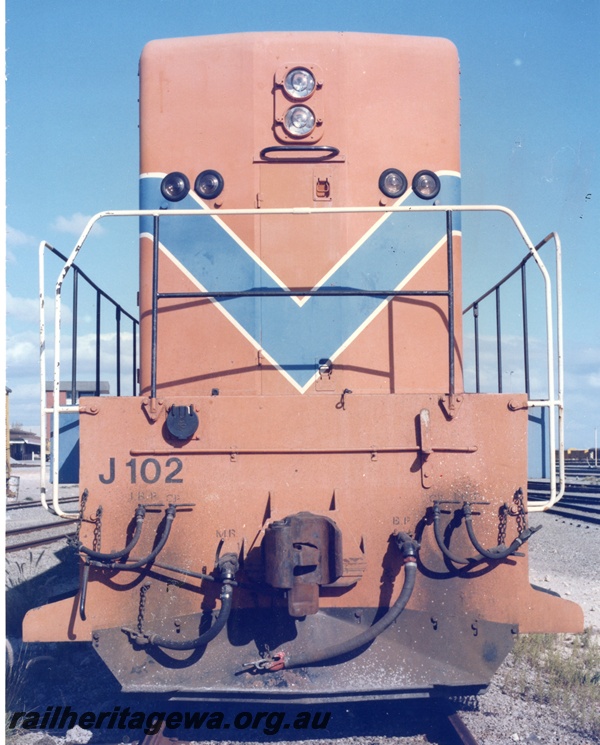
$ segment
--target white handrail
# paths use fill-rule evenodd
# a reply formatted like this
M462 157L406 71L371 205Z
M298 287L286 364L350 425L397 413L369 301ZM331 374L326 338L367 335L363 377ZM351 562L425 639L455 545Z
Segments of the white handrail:
M550 499L543 503L529 506L530 511L538 511L547 509L558 501L564 492L563 348L562 341L562 291L560 267L560 241L555 233L549 234L539 246L551 239L555 240L557 260L557 312L558 396L555 395L554 354L554 333L552 311L552 292L549 274L538 252L514 211L500 205L428 205L421 206L337 207L327 207L224 209L114 210L100 212L91 217L61 271L55 285L53 406L47 410L42 406L42 427L45 435L45 413L52 412L55 436L53 465L52 505L57 514L66 518L77 517L77 513L64 513L58 504L58 452L59 408L56 404L60 399L60 348L61 296L62 286L69 271L93 227L99 220L109 217L152 217L163 218L187 216L202 217L287 215L337 214L437 213L456 212L497 212L507 215L513 223L542 274L545 289L547 368L548 399L529 403L529 407L538 406L550 408L549 427L549 443L552 467ZM40 323L42 368L45 372L45 345L43 311L43 266L40 270ZM559 449L560 491L556 490L556 456L557 444ZM41 503L47 510L46 493L46 483L41 484ZM43 265L43 250L49 245L43 241L40 245L40 263ZM555 407L558 411L558 444L556 423L552 411ZM42 377L42 398L45 391L44 371ZM79 407L69 407L68 411L77 411Z
M553 231L538 244L536 252L551 240L555 242L556 270L556 306L557 384L556 399L554 395L554 389L549 387L549 399L545 404L549 410L550 486L550 496L548 500L536 503L529 503L528 508L530 512L546 511L561 499L565 491L564 426L564 358L562 304L562 249L559 235ZM552 374L552 383L554 383L554 359L549 350L549 370ZM551 296L546 298L547 313L551 316ZM554 413L554 408L558 416L558 443L556 439L556 423ZM556 475L557 467L556 452L558 452L558 489ZM541 406L542 402L529 402L530 406ZM552 325L547 326L549 337L552 330Z
M47 510L49 509L46 499L46 488L47 484L46 473L47 469L46 462L47 421L46 416L47 412L46 407L46 347L45 324L45 288L44 257L45 249L50 246L47 242L43 241L39 243L38 254L39 307L40 353L40 437L41 441L40 464L40 498L42 506Z
M79 513L65 512L59 505L59 414L64 412L65 408L60 406L60 356L56 356L57 352L55 343L55 360L53 381L52 406L48 407L46 401L46 346L45 323L45 279L44 258L46 249L52 249L51 245L43 240L39 246L39 299L40 321L40 433L43 454L41 458L40 475L40 500L42 505L46 510L51 511L47 501L47 472L46 461L47 415L52 414L54 438L54 448L52 462L52 509L57 516L66 519L75 519L79 518ZM55 315L55 335L60 325L60 309L59 307L58 324ZM78 406L70 409L78 412Z

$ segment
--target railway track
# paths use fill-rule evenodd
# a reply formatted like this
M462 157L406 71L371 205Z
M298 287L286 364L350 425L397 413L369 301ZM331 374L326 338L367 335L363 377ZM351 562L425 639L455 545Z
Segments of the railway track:
M582 483L570 480L575 476L567 471L567 482L564 496L557 504L547 511L552 514L581 521L592 524L600 524L600 479L595 483ZM528 500L534 503L548 499L550 492L549 480L529 480L528 491ZM589 468L585 475L590 476Z
M458 713L455 713L448 716L449 725L459 738L461 745L479 745L479 743L470 731Z
M75 528L71 521L66 522L62 520L49 523L39 523L7 529L5 533L6 539L6 552L11 553L57 542L75 535ZM25 535L32 536L26 540L13 542L13 540Z
M6 510L11 511L31 508L40 507L40 503L39 499L16 502L10 502L6 504ZM71 497L66 497L59 500L61 506L72 503L76 503L80 500L78 496Z

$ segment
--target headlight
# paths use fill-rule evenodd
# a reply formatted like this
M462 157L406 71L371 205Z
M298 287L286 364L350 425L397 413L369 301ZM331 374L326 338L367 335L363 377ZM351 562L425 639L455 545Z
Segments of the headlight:
M220 195L224 187L224 180L221 174L214 170L206 170L201 172L196 179L194 187L196 193L203 199L213 199Z
M182 172L172 172L164 177L161 183L161 192L164 198L170 201L176 202L182 200L189 192L190 186L188 178Z
M315 126L315 117L313 112L307 106L294 106L286 112L284 120L284 126L291 135L296 136L303 136L311 132Z
M315 89L315 79L311 72L304 68L294 68L285 76L284 86L286 93L291 97L297 99L303 99L309 97Z
M408 184L405 175L397 169L391 168L382 172L379 178L379 188L388 198L398 198L403 195L407 188Z
M426 170L422 170L415 175L412 182L412 186L413 190L420 198L428 200L435 198L438 194L440 190L440 182L438 176L431 171Z

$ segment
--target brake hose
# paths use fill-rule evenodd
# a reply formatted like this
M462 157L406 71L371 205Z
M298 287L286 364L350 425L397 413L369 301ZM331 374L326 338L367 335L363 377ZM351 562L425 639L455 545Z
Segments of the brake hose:
M237 556L233 554L225 554L218 562L219 577L222 584L220 596L221 606L218 617L209 629L192 640L173 640L151 632L145 633L122 627L123 632L128 634L131 641L141 646L156 646L164 649L185 651L195 649L206 645L220 633L227 623L232 608L233 590L232 584L236 573L239 567Z
M135 516L136 524L134 533L130 542L120 551L109 553L104 553L92 550L81 544L76 544L77 550L91 558L101 562L108 562L113 561L129 554L137 544L141 535L143 523L146 513L146 508L142 505L138 505L135 512Z
M160 539L155 548L146 556L128 563L107 563L99 561L93 561L89 562L90 566L100 567L106 569L115 569L123 571L127 571L134 570L151 562L160 552L164 547L168 539L171 529L173 521L176 515L176 510L178 505L170 504L165 512L166 523Z
M320 650L310 651L293 655L289 655L283 650L274 653L269 657L253 663L247 663L243 667L254 667L260 670L274 672L278 670L306 666L332 659L351 653L373 641L398 618L410 600L415 584L417 570L416 555L420 545L405 533L399 533L394 536L398 547L402 553L405 573L403 587L397 600L380 620L363 632L347 640Z
M442 531L440 523L440 516L441 512L439 502L435 502L433 509L433 517L434 533L437 544L440 550L448 559L454 563L467 565L475 563L482 560L483 556L481 554L477 556L464 558L458 556L451 551L444 543Z
M536 532L542 527L541 525L534 528L525 528L513 541L508 548L502 545L489 549L485 549L476 538L474 529L472 523L472 513L471 506L467 501L463 506L463 513L468 534L471 541L476 550L484 557L494 560L499 560L507 558L511 555Z

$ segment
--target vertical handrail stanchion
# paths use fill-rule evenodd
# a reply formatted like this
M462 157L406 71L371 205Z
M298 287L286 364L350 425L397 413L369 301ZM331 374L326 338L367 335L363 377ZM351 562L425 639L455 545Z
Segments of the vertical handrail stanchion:
M480 393L480 361L479 338L479 305L477 302L473 304L474 334L475 369L476 387L476 393Z
M47 243L43 241L39 243L38 254L39 307L39 320L40 340L39 344L40 356L40 458L40 498L42 506L47 510L49 509L46 497L47 486L46 445L48 437L47 427L48 407L46 399L46 343L45 320L45 252Z
M117 397L121 397L121 310L119 305L116 308L116 377Z
M447 210L446 215L447 249L448 279L448 322L449 344L449 395L454 397L455 391L455 348L454 299L454 276L453 253L452 214L452 210Z
M560 500L564 494L566 486L565 481L564 425L564 363L563 330L562 287L562 248L560 238L556 233L552 233L556 248L556 312L557 342L557 395L558 423L559 481L555 501Z
M526 272L526 266L524 263L521 267L522 310L523 343L524 347L524 367L525 389L528 399L531 399L530 382L529 351L528 320L527 299Z
M71 388L71 402L74 406L77 400L77 357L78 335L78 269L73 267L74 271L73 276L73 288L72 331L72 343Z
M153 243L152 287L152 328L151 351L151 399L156 399L157 379L157 332L158 310L158 272L159 250L159 218L156 214L153 219L154 226Z
M95 369L95 396L100 396L100 364L101 342L101 294L98 290L96 298L96 335L95 344L96 348Z
M133 340L133 346L132 355L133 359L132 366L132 395L135 396L137 395L137 322L134 320L132 324L133 330L132 336Z
M496 335L497 359L498 394L503 392L502 381L502 353L501 330L501 312L500 293L500 289L498 286L495 291L496 309Z

